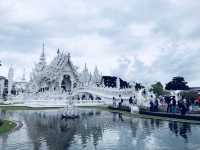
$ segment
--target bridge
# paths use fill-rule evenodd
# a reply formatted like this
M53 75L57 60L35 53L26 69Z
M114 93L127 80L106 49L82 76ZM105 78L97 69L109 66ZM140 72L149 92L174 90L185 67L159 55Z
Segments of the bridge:
M73 92L69 93L70 92L53 91L49 91L37 93L32 93L20 95L16 97L13 97L11 101L8 102L11 103L19 103L19 105L24 104L28 106L38 107L36 106L45 107L49 107L47 106L56 107L65 107L68 103L72 102L74 105L81 106L92 106L108 104L112 104L113 102L113 97L114 97L119 100L119 94L124 101L124 104L128 103L129 98L134 96L135 95L139 106L140 105L144 104L142 103L146 101L149 99L142 96L142 91L134 91L136 90L132 88L122 89L113 88L101 87L95 87L89 86L87 87L81 87L75 88L74 87Z

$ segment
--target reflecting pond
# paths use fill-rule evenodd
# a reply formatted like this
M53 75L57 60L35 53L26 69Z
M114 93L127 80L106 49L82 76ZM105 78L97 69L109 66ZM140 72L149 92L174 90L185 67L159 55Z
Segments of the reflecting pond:
M157 120L152 119L132 118L123 115L119 113L116 113L93 109L80 109L80 118L72 120L61 120L62 108L57 110L30 110L12 111L0 110L0 116L6 119L19 120L23 123L23 126L18 130L8 135L0 136L0 150L66 150L129 150L196 150L200 149L200 125Z

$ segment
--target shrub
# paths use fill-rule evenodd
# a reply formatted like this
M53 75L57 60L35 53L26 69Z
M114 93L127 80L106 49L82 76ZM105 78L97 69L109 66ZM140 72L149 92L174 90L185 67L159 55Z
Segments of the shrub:
M0 127L3 123L3 120L0 119Z

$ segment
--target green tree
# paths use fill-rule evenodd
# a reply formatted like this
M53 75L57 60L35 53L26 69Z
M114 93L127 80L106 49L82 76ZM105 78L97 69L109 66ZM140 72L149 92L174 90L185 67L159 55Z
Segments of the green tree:
M166 84L166 85L165 89L168 90L188 90L189 88L189 86L187 86L187 81L186 83L183 77L175 77L172 79L173 80Z
M184 91L179 94L182 96L182 97L187 99L188 100L190 101L188 102L194 103L194 102L198 97L198 92L192 91Z
M161 95L164 95L165 91L164 93L164 89L163 86L161 82L157 82L157 83L151 85L151 87L150 91L152 91L157 97Z

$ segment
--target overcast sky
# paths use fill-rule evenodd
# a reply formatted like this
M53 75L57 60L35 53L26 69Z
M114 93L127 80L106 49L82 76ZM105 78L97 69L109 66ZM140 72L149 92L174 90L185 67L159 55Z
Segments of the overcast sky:
M42 44L45 40L45 50L47 57L47 61L50 62L56 54L58 48L71 53L73 63L78 66L81 70L86 62L92 73L96 64L104 75L118 75L124 79L145 82L161 81L165 83L170 80L173 76L184 76L187 81L192 85L200 85L200 23L199 19L200 9L200 0L58 0L21 0L17 1L11 0L0 0L0 59L4 65L0 69L0 75L7 76L8 66L13 65L15 72L15 79L20 80L24 67L26 70L27 78L35 63L37 63L42 49Z

